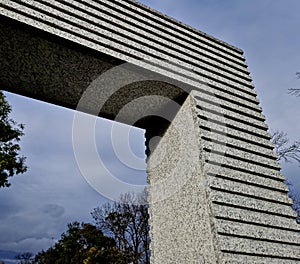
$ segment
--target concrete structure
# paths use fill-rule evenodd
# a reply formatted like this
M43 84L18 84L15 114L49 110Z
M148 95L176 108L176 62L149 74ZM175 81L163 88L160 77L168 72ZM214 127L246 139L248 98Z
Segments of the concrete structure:
M123 63L128 62L135 66L123 67L109 84L127 84L113 93L104 85L95 90L95 95L80 106L79 110L146 128L147 142L151 145L150 138L155 135L164 135L154 150L149 146L148 168L150 187L151 243L151 263L298 263L300 259L300 240L299 231L280 169L276 159L267 129L243 54L241 50L190 27L136 2L129 0L72 0L0 0L0 86L9 91L75 109L85 91L97 77ZM149 97L149 107L142 107L133 111L122 111L129 103L144 96ZM167 116L167 120L145 116L154 103L158 117ZM179 109L170 107L172 101L183 106ZM107 98L97 110L100 98ZM154 96L166 97L171 100L161 100Z

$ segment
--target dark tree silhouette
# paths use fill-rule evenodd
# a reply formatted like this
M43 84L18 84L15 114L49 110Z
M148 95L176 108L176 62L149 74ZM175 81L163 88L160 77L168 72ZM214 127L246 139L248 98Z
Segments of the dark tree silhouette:
M54 246L45 251L43 251L37 254L31 264L76 264L80 263L85 264L94 264L98 263L113 264L128 264L124 255L116 246L116 244L113 238L105 236L101 230L92 224L75 222L68 224L68 231L62 234L60 240L56 242Z
M91 213L96 223L103 231L116 240L118 248L124 252L128 258L128 263L132 262L133 264L150 263L150 255L149 246L150 242L149 231L149 222L148 207L146 197L146 191L140 195L136 195L129 193L121 196L120 201L113 204L108 203L100 207L95 208Z
M6 100L4 95L0 90L0 188L9 187L10 183L8 182L8 178L18 174L24 173L28 169L25 165L25 158L19 155L20 147L18 143L20 139L23 134L24 124L18 124L13 120L8 117L11 111L11 107Z

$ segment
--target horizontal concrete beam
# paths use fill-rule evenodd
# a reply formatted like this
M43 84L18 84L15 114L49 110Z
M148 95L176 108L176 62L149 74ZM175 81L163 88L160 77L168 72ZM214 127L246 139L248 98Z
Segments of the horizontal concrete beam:
M141 127L150 127L145 120L139 120L147 110L144 105L138 106L138 114L134 111L124 111L124 106L137 98L154 95L169 98L179 103L183 103L185 96L185 91L177 87L175 82L170 79L132 65L128 65L117 70L115 75L111 76L106 86L100 84L104 73L126 62L98 51L94 50L11 19L0 16L0 87L5 90L65 107L82 111L110 119L133 125L136 124ZM94 80L99 86L84 103L78 104L85 92L92 86ZM165 101L157 102L155 112L158 114L168 106ZM119 77L119 82L127 83L115 92L110 90ZM131 78L136 78L142 81L132 83ZM123 79L116 75L123 71ZM100 101L104 98L108 99L104 102ZM122 108L124 113L119 113Z

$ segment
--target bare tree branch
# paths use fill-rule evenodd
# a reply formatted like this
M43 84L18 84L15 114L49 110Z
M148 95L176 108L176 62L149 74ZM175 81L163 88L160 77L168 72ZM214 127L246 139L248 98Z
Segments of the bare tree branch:
M117 243L117 247L128 255L128 259L134 264L145 264L150 263L149 242L150 244L149 229L149 225L148 220L149 220L147 200L147 194L145 190L142 194L127 193L120 196L120 201L112 204L109 203L93 209L91 213L98 227L106 233L115 239Z
M300 88L291 88L289 89L288 90L288 94L293 95L297 97L300 97ZM300 79L300 72L296 72L297 79Z
M275 151L278 157L278 161L283 160L287 162L297 161L296 162L300 165L300 142L296 141L291 144L289 144L289 140L286 133L278 131L275 132L271 134L271 140L275 147Z
M300 166L300 142L296 141L291 144L289 144L289 140L286 133L278 131L275 132L270 135L272 136L271 140L275 147L275 150L277 154L277 159L278 161L283 160L287 162L296 161ZM297 213L297 221L300 225L300 194L288 180L286 180L286 185L288 186L289 190L289 197L293 200L293 204L292 207Z
M288 94L293 95L297 97L299 97L300 95L300 88L292 88L288 89Z

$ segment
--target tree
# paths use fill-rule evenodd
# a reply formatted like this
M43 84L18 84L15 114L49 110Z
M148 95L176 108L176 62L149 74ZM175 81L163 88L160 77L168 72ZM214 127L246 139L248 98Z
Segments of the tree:
M276 159L279 161L292 162L294 161L300 165L300 142L296 141L291 144L289 144L289 140L286 133L277 131L271 134L271 140L274 145L274 148L278 158ZM292 207L297 213L297 222L300 223L300 196L299 192L294 190L292 184L287 180L286 179L286 183L289 188L289 197L293 200L293 204Z
M102 263L111 264L128 264L122 252L116 247L116 243L113 238L105 236L101 230L92 224L75 222L68 224L68 230L61 235L61 239L55 243L55 245L46 251L42 251L36 255L31 264L79 264L77 263L90 264Z
M18 264L31 264L32 262L33 253L29 252L23 252L25 253L18 254L16 257L17 261L18 259Z
M8 117L11 111L11 107L6 100L6 98L0 90L0 188L9 187L10 183L8 182L8 178L18 174L24 173L28 169L25 165L25 157L19 156L20 147L18 143L23 135L24 124L19 124Z
M278 160L279 161L283 160L287 162L296 161L300 166L300 142L296 141L291 144L289 144L289 140L286 133L285 133L281 131L277 131L271 134L271 140L274 145L276 154L277 154Z
M148 207L146 199L146 191L140 195L136 195L129 193L121 196L120 201L113 204L108 203L100 207L95 208L91 213L97 225L105 232L116 240L118 248L126 254L128 262L132 262L134 264L146 263L146 264L150 263L149 250L150 239L149 234L149 222Z

